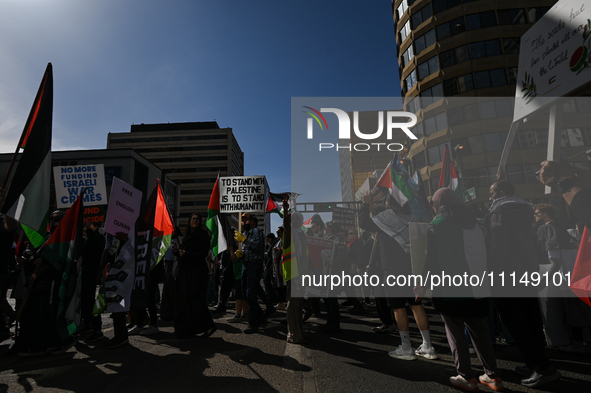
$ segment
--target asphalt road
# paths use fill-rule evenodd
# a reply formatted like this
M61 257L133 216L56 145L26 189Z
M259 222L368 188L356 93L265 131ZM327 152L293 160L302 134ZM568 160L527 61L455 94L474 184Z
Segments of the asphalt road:
M370 306L364 316L349 315L346 307L340 308L343 316L341 333L329 335L320 330L325 320L313 317L304 325L311 340L305 347L286 343L286 326L279 322L285 313L279 310L271 317L269 326L259 333L247 335L241 332L247 325L226 323L231 313L216 319L218 331L206 339L176 340L173 335L174 329L171 322L160 322L160 333L152 336L131 336L129 345L115 349L104 349L101 344L90 346L80 342L64 354L57 356L47 355L31 358L3 356L11 343L10 338L0 344L0 392L116 392L120 393L139 392L306 392L449 392L458 390L449 385L448 378L456 373L441 319L432 310L428 309L434 345L440 357L436 360L419 359L414 361L396 360L386 354L400 344L398 335L378 335L370 329L379 324L375 308ZM563 378L538 390L525 388L519 385L519 375L512 370L520 363L521 357L516 347L499 343L496 348L497 359L507 391L591 392L591 346L586 355L572 355L548 348L548 354L556 366L563 374ZM416 325L411 323L411 337L414 348L421 344L421 339ZM113 334L111 320L106 314L103 318L105 335L110 338ZM483 371L477 359L473 357L474 368ZM481 384L483 391L493 391Z

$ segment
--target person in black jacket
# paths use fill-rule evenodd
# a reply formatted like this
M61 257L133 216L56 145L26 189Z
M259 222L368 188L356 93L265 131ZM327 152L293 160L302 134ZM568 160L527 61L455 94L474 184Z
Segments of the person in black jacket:
M497 276L504 271L506 276L514 272L518 278L529 272L538 271L533 231L534 216L532 206L520 197L515 195L515 188L508 182L503 180L494 183L490 188L489 197L492 203L485 221L485 232L489 270ZM519 288L508 285L502 287L493 285L494 304L500 315L503 323L515 341L525 359L525 366L520 366L515 370L526 378L521 379L521 384L528 387L538 387L561 378L561 374L551 364L545 354L545 338L536 287Z
M85 343L93 343L103 339L101 315L92 315L94 304L97 284L99 280L102 256L105 246L105 237L99 231L100 224L90 223L85 227L86 235L86 240L82 249L82 264L80 272L82 282L81 295L82 309L81 311L84 325L92 328L92 333L85 341Z

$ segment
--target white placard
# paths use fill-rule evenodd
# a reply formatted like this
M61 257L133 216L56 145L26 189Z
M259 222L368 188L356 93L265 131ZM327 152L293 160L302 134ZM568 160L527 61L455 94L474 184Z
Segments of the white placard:
M266 210L266 204L268 191L268 187L266 181L265 176L236 176L232 177L220 177L219 187L220 195L220 213L248 212L255 213L264 213Z
M520 120L535 111L553 102L556 98L564 96L591 81L591 4L578 0L562 0L557 3L537 22L522 36L521 41L516 89L514 121Z
M114 176L113 179L110 197L105 222L105 231L110 234L114 235L119 232L128 234L133 226L139 214L141 206L142 192Z
M87 164L89 165L65 166L57 166L53 168L56 194L57 208L68 208L73 204L84 188L88 188L83 198L84 206L106 205L107 201L104 164Z

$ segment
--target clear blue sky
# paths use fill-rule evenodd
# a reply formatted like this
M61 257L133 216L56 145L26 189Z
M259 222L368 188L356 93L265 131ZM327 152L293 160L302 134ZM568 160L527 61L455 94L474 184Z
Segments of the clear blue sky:
M290 97L374 97L400 95L393 23L390 0L256 1L150 0L104 0L91 2L74 0L4 0L0 14L0 102L0 151L13 153L47 63L52 61L54 72L54 105L53 150L106 148L107 132L128 132L131 124L206 121L216 120L221 127L232 127L245 155L245 174L266 175L272 192L290 191Z

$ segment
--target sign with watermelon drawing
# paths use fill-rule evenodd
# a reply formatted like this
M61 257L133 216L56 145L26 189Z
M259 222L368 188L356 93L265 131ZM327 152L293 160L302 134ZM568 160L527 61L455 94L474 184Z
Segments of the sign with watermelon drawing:
M562 0L557 3L521 37L519 64L517 79L514 122L549 104L555 99L566 95L591 81L591 4L581 0Z

